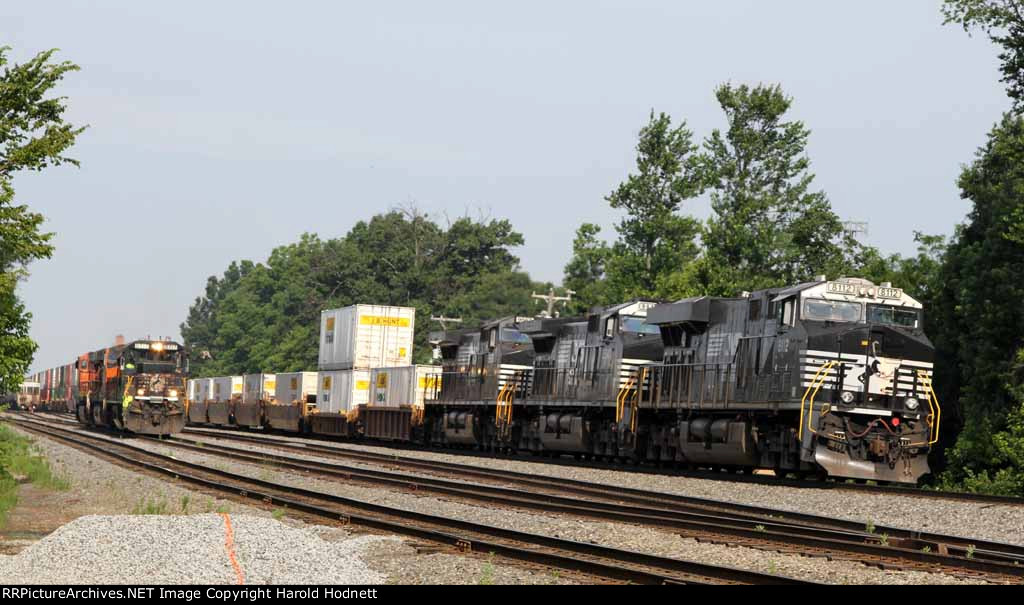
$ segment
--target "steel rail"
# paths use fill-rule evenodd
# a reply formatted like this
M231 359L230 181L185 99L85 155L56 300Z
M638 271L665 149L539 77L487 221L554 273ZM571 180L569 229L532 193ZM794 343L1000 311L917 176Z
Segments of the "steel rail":
M891 485L870 485L859 483L848 483L840 478L817 481L760 475L740 475L713 471L652 468L645 466L630 466L596 461L570 460L543 457L527 459L531 462L561 466L568 466L644 474L673 476L720 481L809 489L828 489L953 501L974 502L1012 506L1024 506L1024 498L1019 497L968 492L950 491ZM416 451L437 451L418 445L382 441L372 443L377 446ZM476 451L452 449L447 451L469 457L491 459L508 459L508 456ZM230 431L239 427L216 428L204 426L204 430ZM74 417L70 412L44 412L50 415ZM312 438L318 436L293 433L281 433L300 438ZM72 419L65 422L77 422Z
M302 441L287 441L275 436L243 434L231 431L186 429L186 433L271 445L295 452L316 453L350 460L392 465L502 482L513 482L522 485L588 497L598 497L661 508L678 507L723 511L773 522L785 521L828 528L838 531L867 533L866 523L771 508L571 479L489 468L473 465L375 453ZM876 541L902 542L905 546L921 549L928 547L934 552L944 551L967 558L969 552L972 557L1024 565L1024 546L882 525L876 525L871 533Z
M853 532L828 529L815 526L783 523L762 517L713 514L628 505L592 500L584 500L486 485L465 483L377 470L354 468L325 462L306 460L181 438L173 438L159 442L207 455L218 455L231 460L259 464L269 462L281 468L335 478L381 484L418 491L430 491L481 502L501 504L508 506L584 516L598 519L682 530L692 534L717 536L718 541L739 537L764 547L797 546L824 555L838 553L858 555L861 562L898 568L944 572L955 574L964 570L1006 578L1024 578L1024 567L1002 560L990 560L983 557L970 558L879 543L879 537L864 531Z
M266 481L180 460L108 438L55 427L32 421L6 419L20 428L113 458L121 463L264 504L282 506L319 517L415 537L480 552L489 552L510 558L621 581L650 584L683 583L803 584L814 583L787 577L652 555L605 546L580 542L399 509ZM335 505L400 518L396 521L363 515L356 515L310 503L310 501ZM409 521L468 532L477 536L456 535L434 529L410 525ZM235 486L183 472L174 467L186 468L240 484ZM161 462L156 464L110 450L111 446ZM248 488L246 484L257 486L262 492ZM540 551L537 547L545 547L549 552Z

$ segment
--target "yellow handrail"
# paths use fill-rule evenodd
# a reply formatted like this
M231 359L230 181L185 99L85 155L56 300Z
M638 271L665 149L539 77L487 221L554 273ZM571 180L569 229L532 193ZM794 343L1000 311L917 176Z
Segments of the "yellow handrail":
M625 386L621 387L616 400L616 423L620 422L624 414L624 406L626 398L630 392L635 381L635 376L631 375L628 380Z
M647 368L643 368L641 371L640 377L635 394L632 398L631 413L631 432L636 432L638 420L638 416L639 402L646 378L647 372Z
M510 388L510 383L506 382L501 388L496 399L496 408L495 423L499 428L501 425L501 420L503 416L503 403L506 392Z
M921 380L927 396L930 410L933 421L930 427L932 435L928 443L929 446L933 445L938 442L941 419L941 407L934 391L931 377L923 370L918 370L918 376Z
M810 397L810 405L808 406L811 412L808 416L807 425L812 434L816 434L816 432L810 425L813 415L813 405L814 399L827 378L830 371L838 362L834 360L824 362L814 376L811 382L807 388L801 401L800 418L798 428L798 440L802 440L802 435L804 423L805 410L805 406L808 402L808 397Z

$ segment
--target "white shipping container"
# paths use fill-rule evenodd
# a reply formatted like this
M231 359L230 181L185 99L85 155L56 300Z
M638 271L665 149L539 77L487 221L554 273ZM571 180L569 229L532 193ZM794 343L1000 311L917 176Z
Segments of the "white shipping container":
M200 387L198 379L189 379L186 384L186 398L190 401L198 401L199 387Z
M188 397L190 401L197 402L205 402L212 398L212 391L213 379L209 378L199 378L189 380L189 384Z
M411 365L415 322L415 308L375 305L355 305L350 307L322 311L321 316L319 355L319 370L358 369L405 366Z
M276 374L249 374L244 376L244 390L242 398L242 402L246 404L253 404L261 402L259 401L271 402L275 395L276 387Z
M394 407L404 406L423 407L426 393L434 393L434 385L440 381L442 369L438 366L424 365L409 366L388 368L377 368L371 371L371 389L369 406Z
M320 372L318 380L317 407L318 411L324 413L345 413L369 401L370 379L370 370L335 370Z
M241 396L243 392L243 376L230 376L228 377L216 377L212 379L212 392L210 398L211 401L220 402L228 402L235 396Z
M318 388L318 372L296 372L276 374L275 402L284 405L289 405L297 401L305 402L308 395L316 395Z

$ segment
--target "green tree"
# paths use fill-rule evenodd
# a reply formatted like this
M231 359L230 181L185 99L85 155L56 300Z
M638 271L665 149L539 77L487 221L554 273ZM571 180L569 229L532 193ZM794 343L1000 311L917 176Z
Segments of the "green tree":
M801 121L784 121L793 101L777 86L736 86L725 84L716 89L716 97L726 115L728 127L724 132L717 129L706 139L702 156L703 173L711 193L713 216L709 219L703 239L706 247L706 264L696 275L707 293L733 295L737 292L806 281L819 274L835 275L846 272L850 266L850 252L857 244L849 237L823 191L811 191L813 179L805 149L810 132Z
M608 290L608 285L605 280L608 262L613 250L599 236L601 230L600 226L590 223L584 223L577 229L572 248L574 254L565 268L563 283L566 288L574 291L573 299L568 305L569 313L582 314L593 306L612 304Z
M670 276L682 270L697 257L700 222L691 217L678 214L683 202L700 194L700 179L693 135L684 122L675 127L666 113L656 115L652 110L648 123L640 130L636 151L636 172L628 176L606 199L612 208L624 211L625 215L616 226L618 239L611 247L599 238L600 227L586 222L577 231L573 246L573 257L565 268L564 286L577 292L577 299L569 308L579 313L594 305L610 304L632 298L657 296Z
M941 285L941 272L947 247L947 238L942 235L929 235L919 232L914 232L914 240L917 244L917 254L906 258L898 254L883 256L873 247L861 247L855 261L857 275L870 279L876 283L890 282L899 287L922 303L925 309L925 331L928 332L928 324L930 317L927 311L931 309Z
M684 122L674 128L670 117L664 113L657 115L652 111L647 125L640 130L637 147L636 170L606 198L612 208L624 210L626 215L616 226L619 237L606 264L611 290L620 299L653 295L664 278L672 273L680 270L698 255L696 240L700 230L700 223L692 217L677 214L683 201L699 195L700 185L697 170L696 146L692 141L692 134Z
M1018 111L1024 102L1024 4L1019 0L944 0L942 10L946 23L955 23L960 25L967 31L980 30L994 43L1002 48L999 56L1001 63L1001 81L1006 84L1008 94L1013 100Z
M522 244L523 239L506 220L474 220L464 216L443 227L413 208L381 214L356 224L346 236L325 241L312 234L303 235L298 242L275 248L265 263L234 262L221 278L210 278L204 296L197 298L181 328L186 343L193 354L193 370L196 375L209 376L263 371L278 372L312 369L316 366L320 310L362 303L411 306L417 309L415 362L427 362L431 356L427 342L431 315L462 316L467 327L498 316L529 313L535 306L529 297L532 290L540 288L521 269L511 249Z
M83 129L64 122L65 98L48 96L68 71L78 70L77 66L69 62L51 63L54 50L44 51L23 64L13 64L8 57L9 47L0 47L0 130L0 392L17 390L33 358L37 346L29 337L30 315L16 293L17 283L27 275L27 267L32 261L51 257L53 249L51 244L52 234L42 232L43 216L16 202L13 181L14 174L24 170L38 171L65 163L77 165L76 161L65 154Z
M1020 398L1015 393L1015 354L1024 347L1024 284L1019 277L1024 273L1024 245L1015 237L1024 224L1020 221L1024 186L1024 121L1020 116L1008 115L993 130L972 164L966 167L958 180L962 197L973 204L965 224L959 228L946 253L932 314L936 315L934 335L938 358L936 373L945 417L953 422L945 424L953 436L962 425L954 446L948 453L949 466L943 479L951 484L993 476L1009 463L996 436L1012 433Z

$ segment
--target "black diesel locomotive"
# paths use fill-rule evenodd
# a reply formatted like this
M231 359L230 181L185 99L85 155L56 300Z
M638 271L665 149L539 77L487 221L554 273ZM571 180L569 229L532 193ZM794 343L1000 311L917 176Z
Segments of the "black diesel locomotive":
M582 318L506 319L476 329L445 333L438 338L443 370L439 386L427 401L422 435L428 442L495 449L662 462L738 470L771 469L779 473L824 474L835 477L913 483L929 471L926 454L938 438L941 413L931 385L933 348L922 328L922 305L899 289L855 278L823 279L787 288L759 291L732 298L701 297L665 304L642 300L597 310Z

